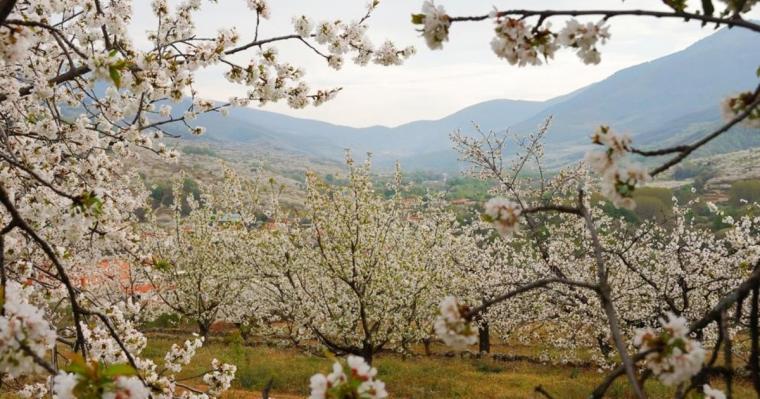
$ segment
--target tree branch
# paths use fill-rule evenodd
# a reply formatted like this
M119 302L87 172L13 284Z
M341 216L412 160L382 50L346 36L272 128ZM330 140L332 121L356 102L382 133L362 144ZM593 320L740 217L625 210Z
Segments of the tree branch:
M590 289L596 291L598 290L598 286L589 283L576 281L560 278L549 278L547 279L538 280L532 283L524 285L492 299L484 302L480 305L471 309L464 314L464 317L469 320L484 311L489 307L526 292L553 284L562 284Z
M693 20L699 21L705 23L714 23L718 26L723 25L730 27L742 27L756 32L760 32L760 25L742 19L737 17L727 18L723 18L706 15L687 12L657 11L636 9L630 10L543 10L513 9L512 10L498 11L496 17L513 16L518 16L522 19L534 16L538 16L541 22L547 18L558 16L601 16L606 20L614 17L625 16L646 16L660 18L667 18L682 19L687 22ZM477 16L450 17L450 22L459 22L482 21L493 17L489 14Z

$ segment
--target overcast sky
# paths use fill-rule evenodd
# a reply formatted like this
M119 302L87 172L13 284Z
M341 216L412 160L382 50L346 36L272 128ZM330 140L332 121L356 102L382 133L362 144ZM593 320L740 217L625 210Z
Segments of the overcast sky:
M612 40L602 48L602 63L595 66L583 65L573 53L563 51L547 66L517 68L496 57L490 49L493 27L491 22L459 23L451 27L450 38L443 50L430 51L410 21L410 15L419 11L423 0L383 0L370 21L369 37L376 45L389 38L401 47L413 44L419 52L401 67L355 66L347 60L342 70L335 71L327 67L323 59L296 42L276 44L284 59L305 69L307 82L314 88L344 87L337 98L319 107L293 110L282 104L267 105L264 109L299 117L316 119L349 126L396 125L419 119L437 119L479 102L494 99L545 100L601 80L619 70L681 50L713 32L712 27L702 28L699 23L649 18L623 17L611 20ZM273 16L262 24L260 38L292 33L291 16L305 14L315 20L334 19L353 20L363 15L365 0L269 0ZM666 9L660 0L575 0L437 0L452 15L486 14L495 6L500 9L529 7L534 9L629 8ZM208 33L225 26L237 26L243 40L250 40L256 17L245 5L245 0L225 0L215 5L204 2L204 11L197 19L200 31ZM241 88L227 83L217 68L200 72L196 86L204 97L221 100L244 93ZM152 25L148 7L150 1L136 1L134 30L143 30ZM559 27L565 24L557 18L553 25ZM759 17L757 9L752 17Z

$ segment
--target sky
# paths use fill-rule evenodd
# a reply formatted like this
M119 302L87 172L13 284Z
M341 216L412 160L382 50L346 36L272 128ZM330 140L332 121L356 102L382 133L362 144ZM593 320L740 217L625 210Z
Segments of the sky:
M605 78L619 70L655 59L683 49L714 31L712 27L701 27L699 23L643 17L621 17L610 20L612 39L601 48L602 63L594 66L584 65L571 51L561 51L547 65L517 68L498 58L489 48L493 32L493 22L459 23L452 25L450 37L443 50L429 50L410 21L410 14L419 12L423 0L383 0L369 22L369 38L377 45L390 38L398 47L415 46L418 53L400 66L386 67L374 65L363 67L353 65L348 58L340 72L329 68L324 60L296 41L275 44L284 60L306 69L305 79L312 88L344 88L335 99L320 106L297 110L288 108L285 102L263 106L264 110L355 127L378 125L395 126L420 119L438 119L471 105L492 99L546 100L569 92ZM360 18L364 13L366 0L269 0L273 15L260 26L260 39L293 33L292 16L305 15L316 21L341 19L348 21ZM523 0L436 0L451 15L484 15L495 7L502 10L519 8L560 9L636 8L668 10L659 0ZM216 4L204 3L202 12L196 19L200 33L210 34L221 28L236 26L243 42L252 40L256 14L246 8L245 0L225 0ZM222 75L223 69L215 67L198 72L195 86L204 98L219 100L244 95L246 89L228 83ZM147 0L135 1L133 32L137 37L153 25ZM549 19L557 29L564 25L563 19ZM760 11L754 9L752 17L759 18Z

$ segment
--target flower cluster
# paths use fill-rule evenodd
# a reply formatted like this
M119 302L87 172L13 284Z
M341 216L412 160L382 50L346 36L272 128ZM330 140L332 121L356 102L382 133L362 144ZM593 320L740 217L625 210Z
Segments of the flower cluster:
M147 338L140 332L136 328L133 322L125 317L123 311L117 306L111 306L102 313L108 317L108 321L110 328L103 322L94 326L89 326L82 322L81 328L84 333L89 351L92 358L107 364L118 363L123 363L127 361L126 353L122 350L121 346L117 343L110 331L112 329L117 333L127 350L131 353L139 353L144 349L147 344Z
M4 291L0 289L2 295L4 315L0 316L0 372L8 374L12 377L31 374L40 370L34 358L44 358L55 342L57 335L46 319L43 311L29 302L29 297L33 291L14 281L8 281Z
M404 59L407 59L416 53L415 48L410 46L400 50L390 41L385 41L375 52L374 62L378 64L387 66L392 65L401 65Z
M119 376L109 382L102 385L101 399L146 399L150 397L150 391L138 377ZM84 382L81 375L74 373L69 373L61 372L53 378L53 388L54 398L59 399L75 399L83 396L78 393L79 390L86 390L90 387L85 384L81 384ZM102 381L97 382L102 384Z
M250 9L255 11L261 18L268 19L271 15L271 10L266 0L247 0L247 4Z
M26 384L22 389L17 392L18 396L27 399L42 399L47 395L49 390L47 384L43 383Z
M230 388L232 380L234 380L235 374L238 368L234 365L223 363L216 359L212 359L212 371L203 375L203 380L208 386L208 394L215 397L218 396L225 391Z
M53 378L53 382L52 389L54 397L58 399L71 399L75 398L74 391L79 382L78 374L61 372Z
M576 48L578 57L586 64L598 64L601 60L600 53L597 48L597 44L605 44L610 37L609 28L604 22L594 23L590 22L583 24L574 19L567 21L566 25L559 33L557 40L560 44L566 47Z
M293 22L294 28L297 34L303 38L306 38L310 36L314 28L314 25L310 18L304 15L302 15L297 17L293 17Z
M387 66L402 64L404 59L411 57L415 52L414 47L408 47L401 49L397 48L391 41L385 41L382 46L376 49L366 34L367 26L361 22L346 23L339 21L323 21L315 25L305 16L294 18L293 22L296 33L303 38L313 37L318 44L326 46L328 51L327 55L320 53L327 61L331 68L338 70L342 67L344 56L352 52L356 54L352 60L359 65L367 65L371 59L376 64ZM369 8L367 18L374 9L374 2Z
M321 374L316 374L311 377L310 384L311 393L308 399L380 399L388 397L388 395L383 382L375 378L377 374L377 370L366 363L362 357L349 355L346 361L349 373L345 372L342 364L337 361L333 364L333 368L331 373L327 375Z
M465 306L461 305L454 296L448 296L440 303L440 314L436 319L434 327L437 336L447 345L453 348L460 350L464 349L468 346L477 343L477 338L476 333L470 322L464 318L464 313L469 309Z
M175 373L179 373L182 369L183 366L189 364L196 352L203 344L204 339L201 336L193 340L185 340L183 347L179 347L177 344L173 344L169 352L166 353L164 359L164 366L169 370Z
M491 198L485 205L485 210L484 219L493 224L498 232L503 236L516 232L519 226L519 219L521 212L521 208L518 204L503 198Z
M725 98L721 104L721 109L723 117L726 121L730 121L742 113L746 112L749 106L754 103L760 94L756 95L751 92L744 92L737 95ZM755 106L749 113L749 115L741 122L745 127L750 128L760 129L760 106Z
M687 322L683 317L679 317L669 313L666 320L659 319L663 329L659 333L649 328L637 331L634 341L634 345L639 348L639 352L652 352L647 354L645 358L647 367L666 385L675 385L687 380L698 373L701 369L705 358L705 352L700 342L689 338L689 332Z
M551 24L541 19L537 26L530 25L525 18L509 17L507 13L493 11L487 16L495 20L495 36L490 43L495 54L500 58L506 59L512 66L542 65L541 57L546 60L552 59L556 51L562 47L575 49L579 58L586 64L598 64L601 59L597 46L605 43L610 37L609 28L603 21L596 23L591 22L583 23L571 18L559 33L551 31ZM421 31L430 49L441 49L444 41L448 41L449 30L452 21L442 6L437 6L430 0L423 2L422 13L412 15L412 23L422 25Z
M422 34L425 39L427 44L430 49L441 49L444 41L448 41L449 30L451 22L443 6L436 6L432 0L426 0L423 4L421 14L416 14L412 16L413 23L424 25L421 30Z
M103 395L103 399L147 399L150 393L149 389L136 377L127 377L121 376L116 379L113 391Z
M0 55L5 62L10 63L17 62L22 60L28 48L32 42L31 40L32 32L27 29L17 28L6 26L6 28L0 31Z
M625 162L625 156L631 149L631 138L625 134L619 134L613 131L607 126L600 126L592 136L592 143L604 146L605 150L601 152L591 151L586 155L586 161L590 168L602 177L602 194L608 198L617 206L631 209L635 207L635 203L632 197L634 189L650 179L649 174L639 165Z
M497 18L495 31L496 35L491 42L491 46L496 55L500 58L504 58L512 65L524 66L527 65L540 65L542 62L539 56L543 56L547 60L553 58L556 51L559 47L555 41L554 36L550 30L548 23L541 29L533 29L527 26L524 20L511 18Z

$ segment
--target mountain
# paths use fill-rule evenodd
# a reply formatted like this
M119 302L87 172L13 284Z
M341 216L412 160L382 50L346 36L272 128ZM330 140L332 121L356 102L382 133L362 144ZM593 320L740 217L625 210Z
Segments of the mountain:
M619 131L627 131L638 141L638 136L651 143L667 140L675 133L688 130L692 120L702 123L703 116L714 121L718 119L717 111L721 99L740 90L751 89L756 83L755 71L760 63L760 42L756 33L737 29L723 29L682 51L645 63L621 70L604 80L589 86L581 93L571 99L549 107L515 126L517 130L524 131L530 129L552 114L555 130L547 140L552 143L577 144L600 124L609 124Z
M438 120L421 120L394 127L376 126L364 128L354 128L248 108L235 108L227 119L213 113L200 116L197 123L209 129L203 139L221 144L267 148L329 159L339 159L346 147L357 153L372 152L380 165L388 165L399 159L406 168L448 170L457 168L456 155L451 149L449 135L453 130L473 131L472 122L477 122L483 130L508 131L523 134L531 132L549 116L553 118L551 130L546 140L547 153L553 153L552 163L558 165L578 159L589 145L588 137L599 124L608 124L618 131L629 132L639 146L670 144L686 141L697 137L720 124L719 101L727 95L754 87L757 83L755 72L760 64L760 42L755 33L736 28L721 30L679 52L648 62L624 69L603 80L566 95L546 101L493 100L471 106ZM745 130L739 136L718 141L708 151L729 151L738 146L760 145L760 140Z
M201 115L195 123L207 127L209 140L220 142L234 142L246 144L254 144L263 140L283 141L280 146L297 146L302 150L313 154L332 157L341 155L344 148L349 148L358 153L371 152L382 158L394 159L451 149L448 137L449 133L457 129L468 129L472 127L472 121L477 121L483 129L491 129L502 130L539 111L546 105L542 102L503 100L493 100L466 108L444 118L432 121L417 121L394 127L377 126L362 128L347 127L314 120L297 118L271 112L247 108L233 109L227 119L215 113ZM313 146L317 143L322 143L317 149ZM178 109L187 108L180 105Z

